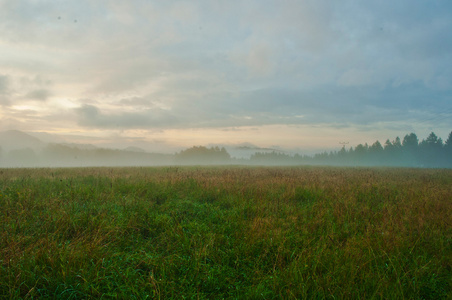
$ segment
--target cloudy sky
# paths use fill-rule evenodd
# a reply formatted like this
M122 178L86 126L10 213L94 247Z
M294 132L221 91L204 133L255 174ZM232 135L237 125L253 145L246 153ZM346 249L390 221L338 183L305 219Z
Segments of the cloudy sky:
M432 131L445 139L452 128L452 2L448 0L348 1L305 1L277 0L223 1L79 0L75 1L35 0L0 0L0 130L16 129L60 134L78 141L128 144L132 142L163 147L187 147L212 143L235 144L249 142L261 147L275 146L304 149L340 148L339 142L348 142L352 145L398 137L414 131L422 140Z

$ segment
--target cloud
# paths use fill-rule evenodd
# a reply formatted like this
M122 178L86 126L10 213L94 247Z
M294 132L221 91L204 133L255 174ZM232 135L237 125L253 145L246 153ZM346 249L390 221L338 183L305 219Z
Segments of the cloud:
M10 103L8 95L9 89L9 80L8 76L4 75L0 75L0 105L9 105Z
M189 102L183 97L172 102L167 106L163 103L146 98L136 98L123 99L116 103L112 103L109 110L103 110L97 105L84 104L75 110L79 125L92 128L115 128L132 129L136 128L145 129L157 128L161 129L170 128L230 128L240 126L293 125L314 125L331 126L335 128L357 126L383 126L394 127L391 123L403 126L403 122L410 122L419 117L418 112L422 108L425 114L435 115L442 111L437 108L447 105L448 98L447 93L442 92L425 94L421 85L415 86L400 86L382 90L371 86L362 87L357 90L355 86L333 87L327 87L323 90L279 89L259 89L235 94L229 93L216 93L200 94L196 101ZM424 104L426 95L434 96L429 105ZM403 98L408 92L410 92L411 98ZM121 113L116 112L120 107Z
M5 75L0 75L0 94L6 94L8 90L8 77Z
M3 106L20 105L27 104L30 100L35 101L45 102L52 96L52 92L48 88L51 84L50 80L46 80L39 76L33 76L35 77L11 75L0 75L0 102Z
M50 91L49 91L45 89L36 89L38 90L33 90L28 93L27 93L25 97L28 99L42 101L46 101L51 95Z
M75 111L79 125L91 128L93 127L98 128L120 128L124 129L145 128L151 129L152 128L171 127L178 123L178 120L174 118L171 114L161 109L156 108L138 112L102 113L98 107L86 104L74 110Z
M136 0L127 2L82 0L75 2L34 1L30 2L7 0L0 2L0 68L4 74L0 76L0 105L40 104L35 113L49 122L60 115L64 115L70 128L123 130L157 128L238 128L242 126L262 126L279 124L334 127L407 126L416 122L452 126L439 115L451 108L452 72L452 4L442 1L397 1L359 2L348 0L338 3L327 1L263 1L230 2L226 1L162 2Z

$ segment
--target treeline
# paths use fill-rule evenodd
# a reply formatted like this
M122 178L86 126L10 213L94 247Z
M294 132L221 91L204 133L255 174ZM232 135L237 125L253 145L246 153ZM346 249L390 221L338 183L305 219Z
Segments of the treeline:
M230 164L232 160L230 155L224 147L220 149L219 147L215 147L207 148L203 146L195 146L175 154L175 162L178 164L201 165L226 164Z
M388 138L383 145L378 139L372 145L362 144L347 149L344 147L339 151L324 152L309 156L296 154L292 155L274 152L270 153L256 153L250 157L250 163L255 164L266 164L281 165L304 164L338 165L351 166L391 166L416 167L452 168L452 131L445 142L432 131L428 137L419 142L418 136L414 133L406 134L402 141L398 136L391 142Z
M401 140L398 136L391 142L388 138L383 144L377 140L372 145L364 144L359 144L355 148L351 147L347 150L344 146L340 151L325 152L316 154L312 156L296 154L289 154L275 151L271 152L257 152L251 155L250 159L241 159L231 158L225 149L216 147L208 148L201 146L189 148L176 154L175 162L178 164L240 164L263 165L301 165L305 164L320 165L359 166L390 166L415 167L452 168L452 132L449 134L448 139L444 142L432 131L428 137L420 141L415 133L408 134Z
M452 131L445 142L432 131L428 137L420 141L414 133L407 134L402 140L398 136L391 142L388 138L383 144L377 140L372 145L362 144L347 149L343 146L342 150L319 153L311 156L307 155L280 153L282 152L256 152L248 159L232 158L225 148L197 146L172 154L165 154L106 149L84 149L58 144L50 144L39 150L29 148L12 150L5 153L0 150L0 167L71 167L94 166L145 166L168 165L222 165L231 164L254 165L326 165L349 166L390 166L415 167L452 168Z

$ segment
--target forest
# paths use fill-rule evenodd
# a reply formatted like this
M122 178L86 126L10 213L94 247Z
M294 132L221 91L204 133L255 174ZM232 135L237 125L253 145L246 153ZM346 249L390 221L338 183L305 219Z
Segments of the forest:
M378 139L372 145L364 144L360 144L353 148L346 149L345 145L338 151L318 153L312 156L295 154L295 155L274 152L268 153L256 153L250 157L251 164L266 164L266 163L287 165L294 164L312 164L329 165L352 166L386 166L415 167L452 168L452 131L445 142L432 131L428 137L420 141L415 133L411 133L404 136L402 141L398 136L391 142L388 138L383 145Z
M425 139L420 140L415 133L406 134L403 139L397 137L393 140L387 139L383 144L378 140L370 145L366 143L348 148L344 145L339 151L326 151L312 155L279 151L257 151L246 158L240 158L232 157L224 147L216 147L195 146L173 154L154 153L102 148L82 149L75 145L50 144L37 148L28 147L6 151L2 150L0 143L0 167L75 167L98 166L146 166L179 165L314 165L349 166L386 166L407 167L452 168L452 131L445 142L432 131Z

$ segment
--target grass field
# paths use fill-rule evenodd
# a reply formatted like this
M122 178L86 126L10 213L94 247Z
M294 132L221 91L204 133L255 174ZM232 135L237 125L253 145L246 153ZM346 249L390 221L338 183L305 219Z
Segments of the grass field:
M237 167L161 167L153 168L9 169L0 170L0 298L49 298L79 299L118 298L235 299L361 298L438 299L452 297L452 170L372 168L295 167L291 168Z

